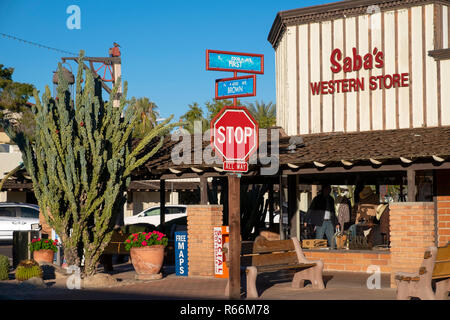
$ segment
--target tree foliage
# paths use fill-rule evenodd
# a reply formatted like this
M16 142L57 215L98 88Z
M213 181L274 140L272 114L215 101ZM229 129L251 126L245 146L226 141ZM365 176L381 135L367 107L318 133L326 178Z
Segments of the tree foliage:
M33 93L33 86L30 84L16 82L12 80L12 76L14 72L14 68L4 68L4 65L0 64L0 111L4 111L7 110L11 112L22 112L27 103L29 98Z
M137 99L133 97L131 100L130 105L139 116L139 121L136 128L133 133L134 137L138 138L142 138L151 130L157 125L157 120L159 116L158 107L154 102L150 101L148 97L139 98Z
M256 101L253 103L248 103L247 106L248 109L258 123L260 128L268 128L274 126L276 123L276 105L271 102L267 104L262 101L260 102Z
M183 128L192 134L194 131L194 124L196 121L201 122L202 133L206 131L210 128L210 123L213 118L218 114L223 107L228 106L232 106L233 102L229 100L221 100L211 99L213 100L205 102L203 109L196 101L188 105L189 110L182 116L181 116L180 120L183 121ZM205 115L204 108L206 108L206 113ZM241 103L238 99L238 105Z
M7 68L0 64L0 118L7 118L15 128L15 130L22 131L30 137L32 136L35 125L30 106L31 105L27 104L28 100L33 94L34 87L30 84L17 82L13 81L12 77L14 72L14 68Z
M102 100L100 81L90 70L82 70L84 54L81 50L74 99L70 95L67 82L63 77L61 63L58 67L58 84L56 97L53 99L48 85L41 99L35 89L34 94L36 102L33 112L36 120L36 128L33 142L22 132L13 130L8 120L1 120L9 137L18 145L21 151L24 165L33 182L34 192L46 221L61 238L67 263L79 266L84 254L84 273L88 275L95 273L98 260L105 247L109 243L116 220L126 200L124 196L131 179L131 172L153 156L163 143L163 137L175 124L169 124L171 117L159 124L155 124L139 142L133 143L132 136L138 125L141 115L135 108L129 108L126 98L127 86L125 81L119 107L112 106L118 91L118 83L113 89L108 103Z

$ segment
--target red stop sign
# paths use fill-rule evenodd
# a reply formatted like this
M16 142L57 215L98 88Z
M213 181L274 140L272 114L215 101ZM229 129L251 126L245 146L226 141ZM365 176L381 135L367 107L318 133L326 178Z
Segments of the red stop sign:
M245 107L231 107L227 106L222 109L210 123L211 131L211 142L214 148L222 157L225 162L246 162L249 158L258 148L258 123Z

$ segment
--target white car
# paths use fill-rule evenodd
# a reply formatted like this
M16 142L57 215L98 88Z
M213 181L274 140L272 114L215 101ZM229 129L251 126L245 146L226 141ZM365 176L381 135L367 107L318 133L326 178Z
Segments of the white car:
M151 224L157 226L160 224L160 206L155 206L147 209L137 214L130 217L125 217L124 220L125 225L128 225L142 223ZM165 208L165 222L182 217L184 217L188 214L186 213L187 207L184 205L167 205Z
M39 207L33 204L19 203L0 203L0 240L5 241L13 241L13 231L27 231L31 230L31 224L39 224Z

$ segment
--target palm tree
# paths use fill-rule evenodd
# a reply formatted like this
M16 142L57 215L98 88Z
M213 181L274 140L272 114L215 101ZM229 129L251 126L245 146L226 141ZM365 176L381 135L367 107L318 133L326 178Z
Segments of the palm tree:
M256 99L255 103L248 103L247 106L248 109L253 116L258 122L259 128L268 128L274 126L276 123L276 105L271 102L265 104L262 100L260 104Z
M141 119L136 131L135 134L136 137L140 137L145 136L146 133L155 127L159 114L157 105L153 102L148 99L150 98L145 97L137 99L133 97L131 103L132 107L136 109L140 115Z
M193 103L188 105L189 110L183 115L181 116L180 120L183 121L183 128L189 132L194 134L194 123L199 120L202 124L202 132L206 131L209 127L209 123L204 117L203 110L196 101Z

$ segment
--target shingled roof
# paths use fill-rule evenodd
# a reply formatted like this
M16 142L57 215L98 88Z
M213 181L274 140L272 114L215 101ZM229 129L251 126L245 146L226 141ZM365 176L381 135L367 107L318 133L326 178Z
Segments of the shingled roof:
M279 160L280 166L314 167L321 164L337 163L337 165L350 164L363 161L373 164L391 162L444 162L450 155L450 126L445 127L422 128L343 133L315 134L279 137ZM171 159L172 148L180 142L167 139L162 147L153 158L148 161L139 171L146 170L157 175L189 169L207 170L222 168L221 162L218 158L216 163L208 164L201 162L194 162L196 150L200 151L200 146L195 146L192 141L191 163L175 165ZM205 148L210 148L210 141L203 141L201 151L205 153ZM258 161L258 165L250 165L250 171L254 170L261 166ZM267 149L270 155L271 145L269 136ZM301 141L304 142L296 145L292 143ZM262 140L260 146L267 141Z
M401 165L418 164L434 164L429 168L450 168L450 126L443 127L420 128L344 133L314 134L294 136L281 136L279 140L279 165L282 170L293 169L299 174L306 173L308 168L318 168L322 166L340 168L348 168L355 164L363 164L371 171L370 165L383 172L384 165L391 164ZM206 148L211 148L209 141L203 141L201 145L194 145L194 139L191 139L191 163L177 165L173 163L171 155L179 141L172 141L170 137L166 137L163 145L153 157L138 169L133 172L133 180L145 180L158 179L163 175L167 176L186 177L185 172L193 175L206 173L223 174L221 160L217 157L215 163L207 164L202 159L198 159L198 155L205 153ZM130 190L159 190L159 183L133 181L130 186ZM23 181L16 180L10 180L5 183L4 189L29 189L33 186L27 183L27 179L19 179ZM250 164L248 175L255 175L262 166L259 159L257 164ZM267 142L267 149L270 157L271 148L270 134L268 140L260 140L260 147ZM181 189L193 189L192 183L180 184L175 187ZM147 152L159 141L155 141L142 152ZM402 170L405 168L397 166Z

